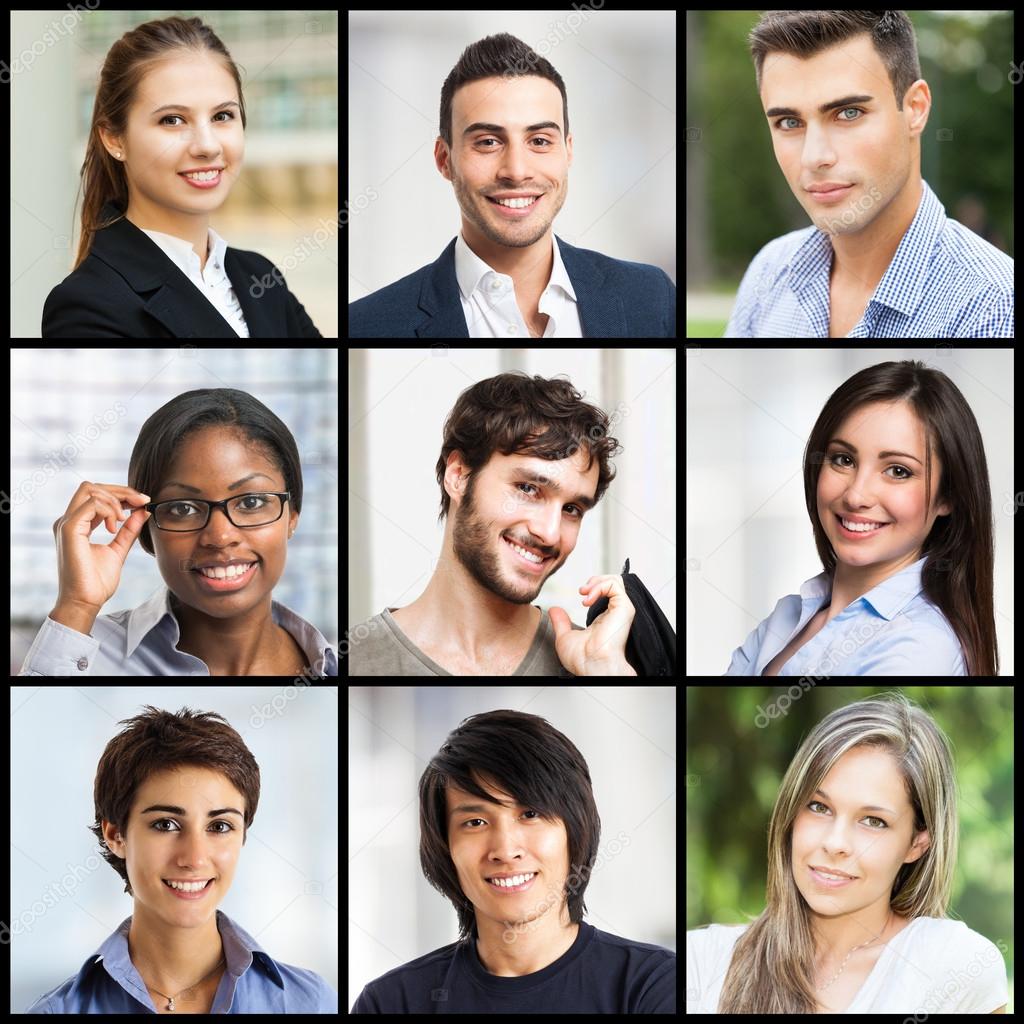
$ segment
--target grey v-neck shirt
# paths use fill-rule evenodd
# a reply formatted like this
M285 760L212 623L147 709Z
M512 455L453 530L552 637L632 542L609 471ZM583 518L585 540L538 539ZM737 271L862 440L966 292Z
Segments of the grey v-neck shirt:
M453 675L430 658L402 631L391 614L391 609L385 608L383 612L349 629L349 676L449 676ZM533 641L523 660L511 675L516 676L540 676L572 678L571 674L561 665L555 650L555 635L546 610L542 609L540 623ZM574 630L582 628L573 623Z

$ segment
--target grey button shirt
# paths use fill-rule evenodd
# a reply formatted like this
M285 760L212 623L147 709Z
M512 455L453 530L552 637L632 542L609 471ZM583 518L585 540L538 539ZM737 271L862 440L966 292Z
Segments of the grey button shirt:
M19 675L43 676L210 676L209 667L200 659L176 649L181 636L179 624L171 608L169 589L163 587L136 609L101 615L96 619L90 635L85 635L47 618L33 642ZM338 655L319 630L285 605L272 601L272 619L292 635L305 654L312 678L338 677Z

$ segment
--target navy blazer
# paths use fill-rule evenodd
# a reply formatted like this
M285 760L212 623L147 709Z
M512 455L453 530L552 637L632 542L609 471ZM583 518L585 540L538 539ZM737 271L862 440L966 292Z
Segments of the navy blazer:
M130 221L124 218L96 233L89 255L65 280L51 291L42 310L42 338L195 338L208 339L240 337L233 328L158 245ZM241 306L251 338L322 338L320 334L273 264L258 253L227 248L224 266ZM117 211L105 206L104 219Z
M614 259L593 251L576 248L558 238L559 251L577 296L578 311L584 337L617 338L649 338L676 337L675 315L676 287L662 270L653 266ZM453 239L437 261L366 297L348 305L348 338L469 338L456 276Z

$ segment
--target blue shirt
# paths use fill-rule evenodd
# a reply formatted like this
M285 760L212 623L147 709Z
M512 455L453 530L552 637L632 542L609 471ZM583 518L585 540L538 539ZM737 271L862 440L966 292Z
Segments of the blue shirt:
M47 618L35 638L19 674L41 676L210 676L209 668L201 659L178 650L180 628L171 606L169 589L164 587L137 608L97 617L90 634L85 635ZM273 621L289 632L303 650L310 668L306 677L321 678L339 675L337 654L319 630L283 604L272 600L271 609Z
M879 584L845 608L784 663L778 674L790 676L876 675L967 675L961 645L944 614L922 594L921 574L927 555ZM831 577L824 572L802 584L799 594L780 599L771 615L750 633L743 645L734 652L726 675L760 676L769 663L831 598Z
M676 1013L676 954L660 946L628 940L597 929L583 921L573 944L563 955L542 970L515 978L490 974L479 960L474 939L449 945L395 969L366 985L350 1011L355 1014L569 1014L595 1014Z
M338 1001L336 992L315 972L274 961L246 932L218 910L216 920L222 941L226 967L218 986L210 1013L338 1013ZM38 1000L25 1012L32 1013L87 1014L157 1013L145 984L128 955L129 916L87 961L79 972Z
M925 181L918 210L862 316L847 338L1010 338L1014 336L1014 260L956 221L946 217L945 209ZM813 226L787 234L767 244L752 261L741 283L733 313L724 336L728 338L754 337L773 338L828 337L830 317L830 276L833 253L830 237Z

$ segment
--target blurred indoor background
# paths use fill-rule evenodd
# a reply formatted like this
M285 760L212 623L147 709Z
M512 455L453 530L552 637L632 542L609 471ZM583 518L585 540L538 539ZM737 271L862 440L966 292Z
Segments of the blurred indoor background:
M595 250L615 258L657 265L676 280L676 72L675 11L594 11L583 5L575 11L356 11L349 14L349 147L350 259L348 302L357 300L436 260L460 229L460 215L452 184L441 176L434 163L442 85L468 44L505 31L520 38L554 66L565 82L574 147L568 199L555 222L555 233L574 246Z
M598 859L585 895L586 921L600 930L637 941L676 949L676 690L671 687L520 686L349 687L349 1008L367 983L396 967L458 940L458 918L452 904L424 880L419 861L419 778L447 735L471 714L510 708L544 718L576 745L589 767L602 828Z
M97 9L18 11L11 15L14 55L11 74L12 260L11 330L13 338L40 338L42 306L49 292L71 272L77 247L81 204L74 210L99 73L112 43L143 22L176 15L203 18L221 38L241 70L248 120L244 169L223 206L211 218L211 226L233 248L259 252L278 267L324 337L338 337L338 11L154 11Z
M329 350L185 349L49 350L42 361L37 351L14 349L11 356L11 672L16 675L41 623L55 604L58 591L57 559L52 524L66 512L70 499L83 480L127 485L128 460L144 421L174 396L200 388L234 388L253 394L284 422L296 439L303 470L304 493L300 523L289 545L289 563L272 596L314 624L333 645L338 639L337 533L338 490L337 351ZM106 613L137 607L164 584L153 558L137 542L129 552L117 593L102 610ZM102 525L93 533L92 543L106 543L111 539Z
M575 549L564 566L547 581L536 603L543 608L562 606L576 624L585 625L587 609L581 605L578 589L591 575L620 573L626 557L675 629L676 615L675 553L677 436L676 427L675 350L654 348L629 350L496 349L458 350L441 346L431 349L387 351L359 349L349 352L349 626L353 626L388 608L407 606L425 590L441 549L444 527L438 520L440 493L435 473L442 442L444 421L462 391L477 382L511 370L549 378L565 374L585 400L600 406L612 419L611 433L624 447L613 460L617 475L594 510L587 513Z
M785 595L798 593L801 583L822 572L805 503L802 472L803 451L813 425L832 391L863 368L892 360L920 360L946 374L962 392L978 422L984 440L991 487L995 537L995 615L1002 675L1014 675L1013 521L1021 499L1014 496L1013 465L1013 351L950 347L941 343L933 349L823 349L815 352L784 349L739 350L705 346L686 351L687 418L686 497L687 674L723 675L734 651Z
M11 687L11 916L7 940L11 945L10 1012L21 1015L40 997L80 971L87 960L134 910L119 874L100 856L98 841L87 830L94 822L93 786L97 765L107 743L123 729L120 721L141 713L146 703L173 713L184 707L221 714L240 735L261 768L261 798L230 888L217 906L276 960L315 971L338 990L338 695L335 687L259 687L243 689L199 686L129 688L111 687Z

